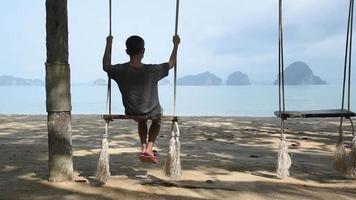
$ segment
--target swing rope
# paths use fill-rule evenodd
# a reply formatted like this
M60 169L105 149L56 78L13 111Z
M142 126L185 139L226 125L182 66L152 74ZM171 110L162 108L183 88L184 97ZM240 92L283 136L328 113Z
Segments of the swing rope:
M174 96L173 111L173 115L176 116L176 101L177 85L177 60L176 62L176 66L174 68ZM179 17L179 0L177 0L176 3L176 10L175 27L175 36L179 35L178 34Z
M343 82L341 106L341 110L344 110L345 106L345 101L346 85L347 83L347 111L350 112L351 86L351 77L352 55L352 50L353 30L354 0L350 0L349 9L346 39L344 65ZM344 141L343 131L342 126L343 128L343 119L344 117L340 117L339 133L336 144L336 148L334 156L334 169L339 172L344 173L347 171L347 158ZM349 120L351 124L352 132L354 138L352 148L351 154L354 152L354 155L351 155L351 160L356 160L356 137L355 139L354 129L352 121L350 117L345 117ZM350 165L351 170L355 171L356 163Z
M352 6L351 4L350 25L349 32L348 32L350 35L349 49L350 47L349 55L349 59L348 84L348 109L350 112L350 94L351 86L350 88L351 82L351 75L352 55L352 49L353 33L353 29L354 9L354 0L351 0ZM348 172L351 176L356 176L356 135L354 130L354 126L351 118L349 118L350 124L351 122L352 134L353 134L352 145L350 154L349 158L350 156L349 162L350 160Z
M180 150L181 146L180 141L179 139L180 135L179 127L177 117L175 117L172 121L171 134L171 138L169 144L169 148L166 161L163 169L163 173L167 176L171 178L171 180L177 180L181 175L182 174L181 169ZM174 109L173 110L174 116L176 116L176 105L177 83L177 61L176 59L176 64L174 67L174 106L173 104ZM175 36L179 35L178 34L179 16L179 7L180 1L176 0L176 6L175 27Z
M105 119L105 131L103 135L102 134L101 149L97 166L96 175L96 179L102 183L106 183L111 174L110 172L109 155L109 143L108 138L109 128L109 124L111 120L111 118L107 118L109 119ZM106 110L109 116L111 116L111 80L108 76L108 86L107 91L106 106ZM112 36L112 0L109 0L109 36ZM109 60L110 66L111 64L111 54Z
M283 31L283 9L282 11L283 5L283 1L279 0L279 25L278 29L279 37L278 42L279 40L279 57L278 55L279 73L279 113L285 112L285 95L284 84L285 86L284 79L285 79L284 72L284 54ZM285 134L284 132L285 126L285 120L282 116L281 119L281 131L279 148L277 156L278 160L277 161L277 176L281 178L283 178L289 176L289 169L291 165L291 160L290 156L288 152L288 147Z
M112 106L111 101L112 100L111 93L111 79L112 78L108 77L108 82L107 95L107 99L106 103L107 113L108 113L110 117L111 115L111 111L112 107L110 106ZM112 0L109 0L109 36L112 36ZM111 54L110 56L110 58L109 60L111 66Z

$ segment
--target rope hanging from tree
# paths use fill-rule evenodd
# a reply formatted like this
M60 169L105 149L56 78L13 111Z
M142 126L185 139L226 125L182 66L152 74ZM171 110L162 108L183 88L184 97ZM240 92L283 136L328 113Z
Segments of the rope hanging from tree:
M181 169L180 150L181 146L180 141L179 139L180 135L179 127L177 118L176 117L172 120L171 135L167 157L164 168L164 174L174 180L178 179L181 175L182 174ZM174 101L173 110L174 116L176 116L176 110L177 78L177 61L176 64L174 68ZM180 1L176 0L176 5L175 26L175 36L178 36L179 14Z
M279 55L279 62L278 60L279 66L279 112L285 112L285 107L284 78L285 80L284 73L284 55L283 32L283 9L282 11L283 5L283 1L279 0ZM286 139L285 133L284 132L285 124L284 120L286 119L281 118L281 131L279 148L277 158L278 156L277 169L277 176L280 177L284 177L289 176L289 169L291 165L291 160L290 156L288 152L288 145Z
M101 149L97 166L96 175L95 175L97 180L103 183L106 183L111 174L110 172L109 155L109 143L108 138L109 128L109 124L111 120L110 118L106 119L105 120L105 131L103 135L102 134ZM106 110L109 116L111 116L111 80L108 76L107 98L106 99ZM109 36L112 36L112 0L109 0ZM111 65L111 54L109 61Z
M352 56L353 27L354 7L354 0L350 0L349 7L347 30L344 64L343 83L341 109L343 110L345 107L345 103L346 83L347 85L347 109L350 113L351 86L351 78ZM355 136L353 123L350 117L346 118L349 119L352 129L353 139L352 144L349 167L348 165L348 161L345 148L343 132L343 117L340 117L339 133L338 135L334 157L334 169L339 172L344 173L348 171L348 169L351 174L355 174L356 170L356 136Z

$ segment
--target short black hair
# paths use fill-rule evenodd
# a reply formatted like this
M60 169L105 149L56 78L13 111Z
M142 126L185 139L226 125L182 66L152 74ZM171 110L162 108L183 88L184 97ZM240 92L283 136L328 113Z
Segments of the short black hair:
M126 51L128 55L132 56L141 53L144 48L144 42L143 38L140 37L136 35L132 36L130 36L126 41L126 46L127 50Z

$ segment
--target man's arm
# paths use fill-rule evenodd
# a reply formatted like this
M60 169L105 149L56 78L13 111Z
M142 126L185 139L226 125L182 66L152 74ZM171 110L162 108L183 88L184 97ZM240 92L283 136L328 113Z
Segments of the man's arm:
M107 72L111 64L111 59L112 45L112 41L113 37L112 36L108 36L106 39L106 43L105 52L103 58L103 70Z
M169 63L170 68L172 68L176 66L177 54L178 47L180 43L180 37L178 35L174 35L176 36L173 36L173 44L174 44L172 52L168 63Z

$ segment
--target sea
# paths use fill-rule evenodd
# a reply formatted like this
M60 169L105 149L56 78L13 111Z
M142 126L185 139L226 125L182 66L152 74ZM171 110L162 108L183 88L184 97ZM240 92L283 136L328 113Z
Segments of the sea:
M271 117L278 108L278 86L270 85L228 86L178 86L177 91L176 114L179 116L239 116L262 117ZM304 110L327 109L334 109L341 108L341 99L342 85L303 85L301 86L286 86L285 91L286 97L285 101L287 110ZM46 95L44 86L0 86L0 114L46 114ZM71 89L72 101L72 114L106 114L106 102L107 90L106 86L80 85L72 85ZM159 86L159 91L160 101L165 115L173 115L173 97L174 95L172 86ZM112 89L112 114L123 114L124 112L120 92L115 84ZM356 106L356 96L353 92L351 95L351 109Z

